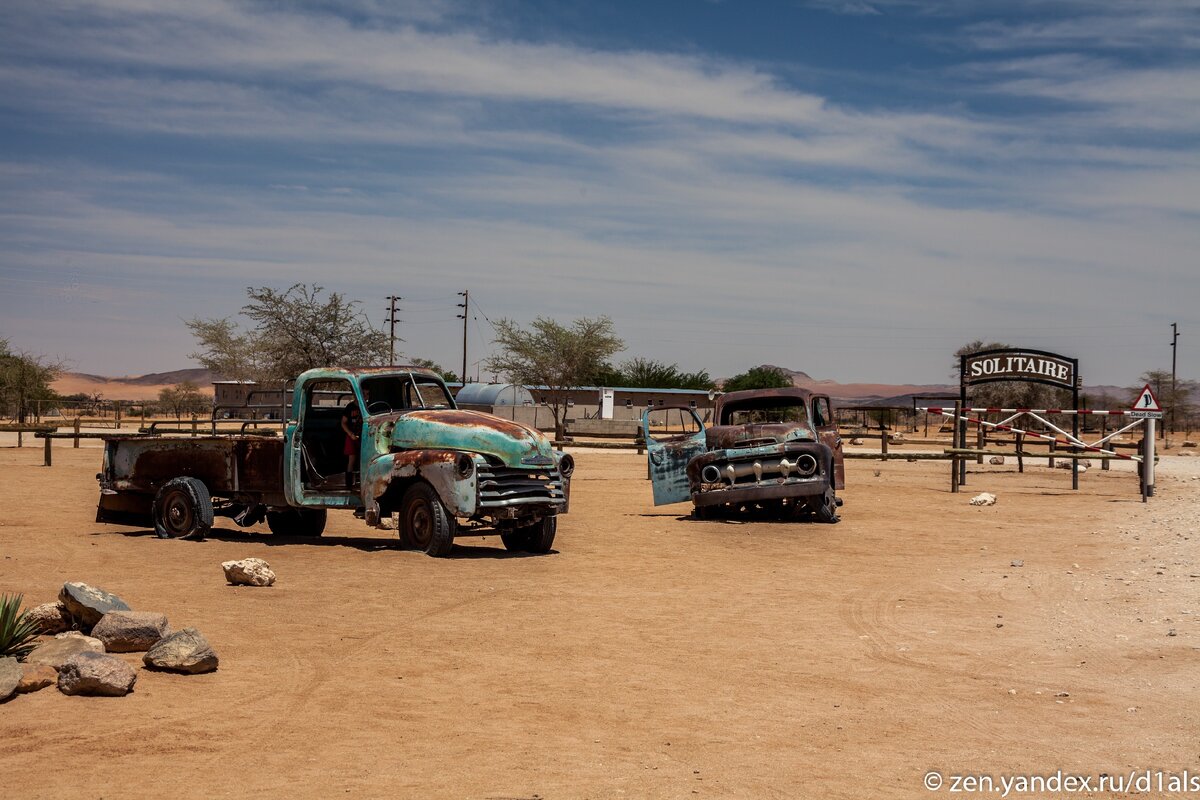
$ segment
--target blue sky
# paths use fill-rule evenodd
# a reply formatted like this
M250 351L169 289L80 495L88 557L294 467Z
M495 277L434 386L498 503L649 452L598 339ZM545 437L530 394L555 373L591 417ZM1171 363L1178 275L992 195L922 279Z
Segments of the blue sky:
M721 376L771 362L842 381L942 382L956 346L973 339L997 339L1077 356L1088 383L1132 383L1143 369L1170 366L1170 322L1180 322L1180 375L1200 375L1200 208L1200 0L1037 2L1025 0L795 0L791 2L579 2L84 0L57 3L11 0L0 37L0 337L98 374L138 374L190 365L185 317L236 315L247 287L313 281L357 299L378 325L389 294L401 294L403 351L454 366L461 362L456 292L471 290L470 362L487 355L492 319L610 315L628 351Z

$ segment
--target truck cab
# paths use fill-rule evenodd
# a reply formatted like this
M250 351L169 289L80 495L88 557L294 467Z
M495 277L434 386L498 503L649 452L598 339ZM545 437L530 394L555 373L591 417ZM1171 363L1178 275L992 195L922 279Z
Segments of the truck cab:
M547 552L553 542L558 514L567 512L573 458L552 449L550 441L535 429L485 413L458 409L442 378L431 370L383 368L309 370L298 377L293 391L292 412L285 430L285 491L289 505L300 508L359 508L367 524L377 526L398 513L400 530L409 544L432 553L447 552L458 530L499 533L509 549ZM345 485L343 415L351 401L363 412L357 447L361 478L355 485Z

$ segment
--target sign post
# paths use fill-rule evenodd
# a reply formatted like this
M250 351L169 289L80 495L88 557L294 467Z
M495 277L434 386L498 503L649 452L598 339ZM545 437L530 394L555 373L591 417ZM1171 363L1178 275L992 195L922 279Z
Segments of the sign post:
M1154 476L1155 458L1155 433L1156 421L1162 418L1163 411L1149 384L1147 383L1132 406L1128 416L1132 418L1145 420L1145 437L1143 441L1142 496L1144 502L1154 494L1155 480Z

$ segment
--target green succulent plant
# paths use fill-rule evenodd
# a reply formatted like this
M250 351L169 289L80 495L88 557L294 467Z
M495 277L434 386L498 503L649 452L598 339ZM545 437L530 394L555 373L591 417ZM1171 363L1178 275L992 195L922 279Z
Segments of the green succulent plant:
M33 620L29 619L26 612L20 610L24 595L18 594L14 595L2 594L0 598L0 657L10 657L23 658L36 647L35 639L39 631Z

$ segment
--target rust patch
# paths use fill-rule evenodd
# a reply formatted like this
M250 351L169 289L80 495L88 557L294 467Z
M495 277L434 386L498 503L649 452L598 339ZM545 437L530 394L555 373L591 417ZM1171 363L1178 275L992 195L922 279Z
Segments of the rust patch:
M523 438L537 433L530 428L519 423L481 412L462 410L437 410L429 409L408 412L405 416L416 419L422 419L454 426L482 428L493 430L514 438Z

